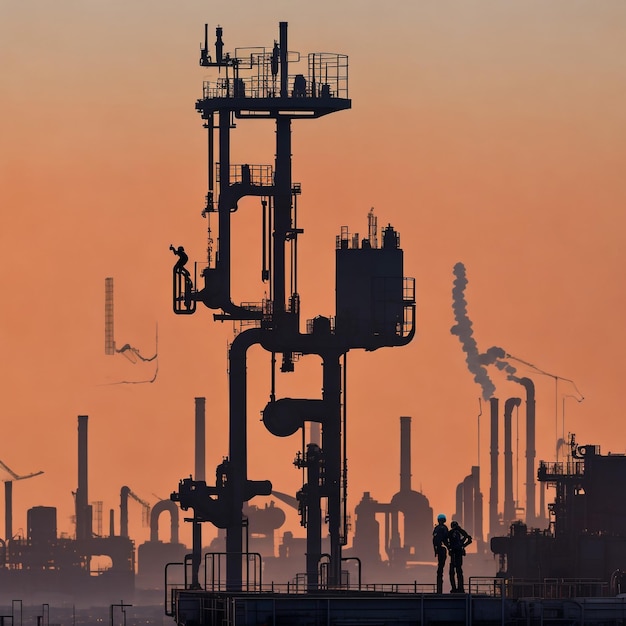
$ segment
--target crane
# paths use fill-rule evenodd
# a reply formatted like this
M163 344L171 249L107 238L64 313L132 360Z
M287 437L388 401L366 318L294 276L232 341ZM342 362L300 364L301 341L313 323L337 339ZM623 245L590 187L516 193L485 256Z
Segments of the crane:
M129 492L129 496L142 505L143 509L143 513L142 517L143 525L144 527L149 526L150 520L151 505L147 502L142 499L136 494L131 490Z
M8 473L12 478L5 480L5 539L9 540L13 537L12 524L12 486L14 481L22 480L43 474L42 470L28 474L23 475L19 475L10 468L2 461L0 459L0 467Z
M120 381L120 383L111 383L116 384L126 383L131 384L150 383L154 382L158 373L158 323L156 330L156 345L155 354L149 357L143 356L138 349L127 343L118 349L114 337L114 303L113 278L108 276L105 280L105 354L110 355L121 354L134 364L139 360L143 362L150 362L156 360L156 367L153 379L136 381Z

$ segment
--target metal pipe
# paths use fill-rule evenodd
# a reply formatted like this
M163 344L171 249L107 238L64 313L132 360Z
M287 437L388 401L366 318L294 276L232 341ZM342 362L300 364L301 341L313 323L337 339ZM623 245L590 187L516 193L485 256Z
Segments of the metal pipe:
M12 526L12 481L9 480L5 482L5 540L7 541L11 540L13 535Z
M400 492L411 491L411 417L403 416L400 419L401 440L400 445Z
M130 489L128 486L123 486L120 491L120 536L128 538L129 537L128 530L128 500Z
M536 524L535 494L535 457L536 453L535 448L535 390L533 381L528 378L521 378L519 382L525 387L526 391L526 494L526 524L533 526Z
M242 565L241 560L242 546L242 511L247 481L247 351L252 345L260 343L263 335L261 329L254 328L243 332L236 336L229 349L229 464L232 469L229 479L229 486L232 490L229 515L230 523L226 530L227 574L227 590L241 590L242 580Z
M498 410L499 400L493 396L490 400L491 415L490 413L491 429L490 456L491 463L490 468L489 517L489 532L491 537L496 536L499 531L498 508L498 491L499 487L498 480L498 458L499 454L498 447Z
M481 550L481 546L483 542L483 498L480 487L480 466L472 466L472 472L474 488L474 531L472 535L479 545L479 550Z
M194 479L197 481L206 481L205 460L206 441L205 426L205 413L206 399L203 397L195 397L195 464Z
M505 402L504 421L504 458L505 462L504 467L504 523L506 528L515 520L515 506L513 494L513 462L512 458L513 454L512 449L512 413L513 409L521 404L521 398L510 398Z
M76 493L76 538L79 540L85 540L91 538L92 531L91 524L91 515L88 498L88 416L84 415L78 415L78 485Z

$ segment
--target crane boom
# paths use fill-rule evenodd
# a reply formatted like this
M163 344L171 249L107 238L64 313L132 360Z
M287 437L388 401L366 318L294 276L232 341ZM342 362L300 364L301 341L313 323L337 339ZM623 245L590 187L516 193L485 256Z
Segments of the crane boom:
M143 509L143 526L149 526L150 517L151 505L145 501L136 494L131 490L129 489L127 494L140 504L142 505Z
M0 467L4 470L11 475L11 480L21 480L33 477L44 473L42 470L24 475L19 475L7 466L4 462L0 460ZM3 481L6 482L8 481Z

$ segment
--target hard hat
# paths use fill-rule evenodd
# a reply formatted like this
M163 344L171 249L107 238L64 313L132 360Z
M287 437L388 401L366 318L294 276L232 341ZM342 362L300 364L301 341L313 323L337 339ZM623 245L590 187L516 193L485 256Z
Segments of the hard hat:
M451 523L451 527L456 527L458 526L458 522L456 521L452 521Z
M437 521L441 521L445 522L446 521L446 517L445 514L440 513L437 517Z

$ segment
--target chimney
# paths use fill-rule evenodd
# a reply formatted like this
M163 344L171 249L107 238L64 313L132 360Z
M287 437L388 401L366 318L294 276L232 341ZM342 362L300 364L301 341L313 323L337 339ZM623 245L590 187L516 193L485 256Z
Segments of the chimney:
M482 545L483 537L483 525L482 508L483 504L482 495L480 491L480 470L479 466L472 466L470 474L464 478L462 482L457 485L456 492L456 507L454 517L469 534L473 536L476 541Z
M491 476L489 500L489 528L490 536L496 536L499 532L498 507L498 491L499 487L498 480L498 406L499 402L497 398L490 398L491 414L491 437L490 458Z
M474 483L474 477L472 473L463 480L463 514L461 523L465 530L472 536L475 534L474 527L474 497L476 486Z
M504 511L503 517L505 529L515 520L515 504L513 496L513 473L512 430L512 415L513 409L521 404L521 398L510 398L505 402L504 421Z
M402 416L404 417L400 417L401 434L400 451L400 492L411 491L411 417Z
M12 528L12 481L9 480L5 482L5 540L8 541L12 538L13 533Z
M120 493L120 536L127 538L129 537L128 526L128 500L130 492L130 488L127 486L122 486Z
M535 471L534 467L535 453L535 394L534 383L528 378L521 378L520 383L526 388L526 457L527 461L526 472L526 523L530 526L534 526L536 522L535 497Z
M206 469L205 455L206 443L205 426L205 407L206 399L203 397L195 397L195 463L194 480L199 481L206 481Z
M76 540L86 540L91 538L92 534L92 529L91 508L88 503L88 416L84 415L78 415L78 487L76 493Z
M473 537L477 541L480 552L482 551L483 537L483 496L480 489L480 466L472 466L472 474L474 486L474 530Z

